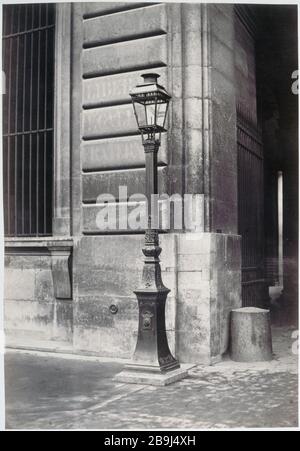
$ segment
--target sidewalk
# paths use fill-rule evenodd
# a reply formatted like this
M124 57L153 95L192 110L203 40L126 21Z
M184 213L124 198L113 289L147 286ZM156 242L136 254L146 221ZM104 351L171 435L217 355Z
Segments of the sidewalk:
M171 428L182 429L257 427L298 427L298 406L297 402L298 390L297 357L291 353L292 339L292 329L275 328L273 332L275 358L273 362L253 364L241 364L227 360L213 367L197 367L190 371L190 377L178 383L164 388L113 383L112 379L122 368L123 364L88 358L79 358L21 351L8 351L6 355L6 415L7 429L140 429Z

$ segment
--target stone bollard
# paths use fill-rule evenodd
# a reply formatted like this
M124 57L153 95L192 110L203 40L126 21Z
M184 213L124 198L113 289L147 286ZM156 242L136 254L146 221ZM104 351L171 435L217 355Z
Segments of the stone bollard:
M270 311L252 307L233 310L231 314L231 357L233 361L242 362L250 362L269 361L273 359L272 348L272 341L270 319Z

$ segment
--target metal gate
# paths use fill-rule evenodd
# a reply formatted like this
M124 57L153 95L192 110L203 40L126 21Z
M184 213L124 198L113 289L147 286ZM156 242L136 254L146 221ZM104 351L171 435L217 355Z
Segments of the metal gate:
M3 98L3 166L5 221L5 236L39 236L51 234L52 222L52 180L54 93L54 43L55 7L51 4L35 4L33 5L4 5L3 10L3 66L5 85L5 94Z
M242 301L244 307L248 306L265 307L267 300L267 290L265 278L264 255L264 197L263 174L263 148L261 138L256 128L244 120L238 114L237 131L238 155L238 200L239 222L239 233L242 237Z

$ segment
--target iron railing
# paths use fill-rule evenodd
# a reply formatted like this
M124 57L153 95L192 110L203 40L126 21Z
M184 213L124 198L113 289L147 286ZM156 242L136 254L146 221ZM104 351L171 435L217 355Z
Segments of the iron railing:
M250 125L238 114L237 135L238 157L238 200L239 222L239 233L242 237L242 301L244 307L252 306L261 307L265 307L267 300L267 287L265 277L264 234L264 200L263 171L264 165L263 152L263 148L260 134L254 126Z

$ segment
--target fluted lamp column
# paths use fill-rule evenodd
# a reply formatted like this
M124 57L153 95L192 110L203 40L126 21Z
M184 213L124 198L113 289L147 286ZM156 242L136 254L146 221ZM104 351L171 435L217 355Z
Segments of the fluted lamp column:
M141 132L145 155L146 177L146 193L148 209L148 228L145 234L145 242L143 250L144 258L144 266L141 287L134 292L137 296L139 311L139 321L137 342L135 352L131 363L126 366L123 372L116 376L117 381L131 383L157 385L167 385L177 381L187 376L187 371L181 368L179 362L172 354L169 348L166 330L165 309L167 297L170 292L163 284L159 257L162 250L159 245L159 234L157 228L157 208L153 208L152 196L158 194L158 180L157 157L161 140L161 133L166 131L165 126L168 108L171 97L163 87L158 84L159 75L152 73L143 74L143 83L137 86L130 92L138 127Z

